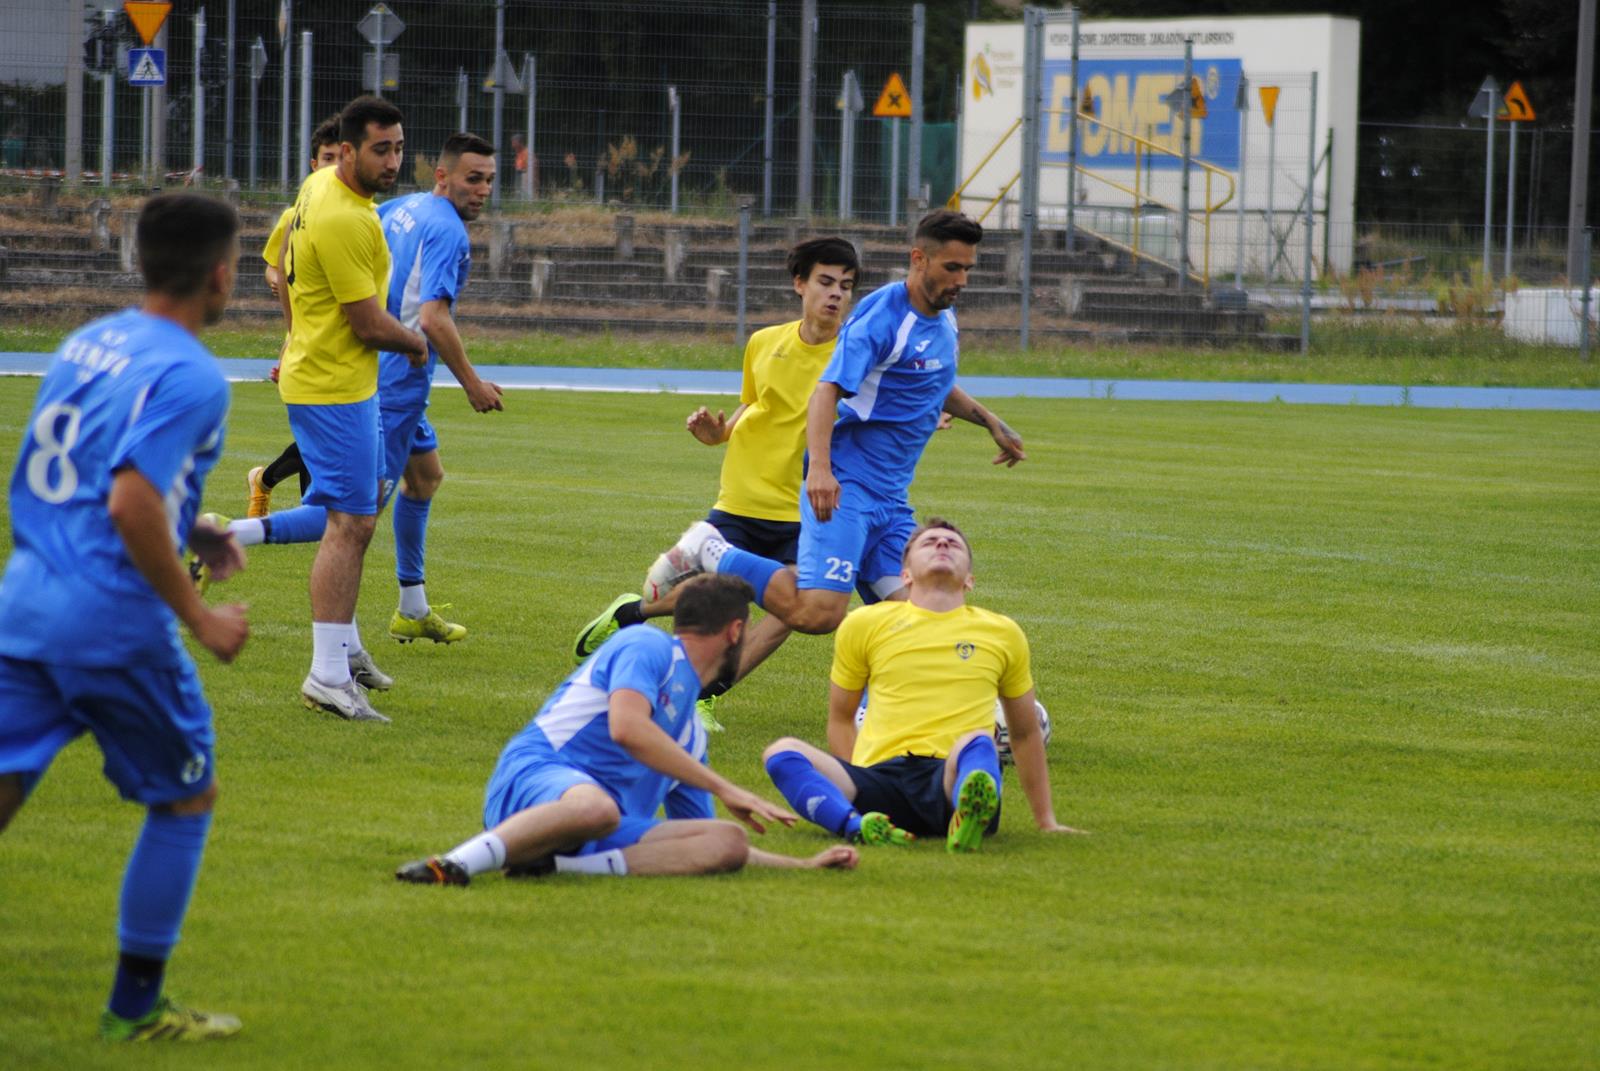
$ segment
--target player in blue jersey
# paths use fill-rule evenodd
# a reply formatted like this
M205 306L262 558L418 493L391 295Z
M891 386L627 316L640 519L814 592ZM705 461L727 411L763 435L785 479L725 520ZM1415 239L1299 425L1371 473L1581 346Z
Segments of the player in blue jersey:
M845 617L853 589L868 603L902 596L901 560L907 538L916 526L907 494L916 465L943 412L986 428L1001 450L993 463L1012 466L1025 458L1021 440L1006 423L955 385L959 341L953 306L975 265L982 226L960 214L943 208L923 217L916 230L906 282L884 286L861 301L841 332L832 358L810 399L807 423L807 471L801 497L801 529L797 563L791 567L732 546L707 521L695 524L652 567L646 579L646 594L659 599L686 578L703 571L735 574L751 584L761 606L795 630L813 634L831 633Z
M431 500L444 476L435 435L425 416L435 367L441 358L462 386L469 403L478 413L502 410L501 387L481 379L470 362L452 316L452 307L466 283L470 266L470 242L464 222L479 218L495 179L494 149L487 141L465 132L447 138L435 168L435 189L384 202L377 210L393 266L386 296L386 311L407 328L421 333L428 341L428 361L416 367L406 355L386 350L379 355L378 395L383 437L383 501L392 499L400 604L389 622L390 635L403 642L424 638L447 643L464 639L466 628L444 620L428 603L423 579L424 545ZM228 526L243 545L316 541L321 538L326 520L325 507L306 505L257 519L232 520ZM367 659L354 672L359 683L382 689L392 682Z
M211 716L194 667L177 634L179 620L219 661L232 661L248 637L244 607L203 604L183 567L180 549L186 541L220 580L243 566L243 553L223 531L195 519L204 481L221 453L230 389L196 332L219 319L231 294L239 251L237 215L227 204L186 194L149 200L137 221L137 250L147 290L141 306L93 322L66 338L44 378L23 439L8 495L14 548L0 584L0 830L11 820L64 745L89 731L103 752L105 773L124 797L147 807L146 822L126 866L119 918L120 960L100 1032L113 1040L213 1038L238 1032L238 1019L183 1008L162 994L162 980L196 881L216 795Z
M556 689L527 727L507 744L487 787L482 832L448 852L399 867L396 878L412 883L466 885L474 875L499 869L517 877L558 871L619 875L707 874L736 870L746 865L852 868L858 860L854 849L841 845L804 860L754 849L740 824L711 818L710 796L717 797L736 819L760 833L770 821L792 826L797 816L722 778L705 763L705 735L694 710L700 688L737 665L748 621L749 586L733 577L707 577L683 586L674 613L674 635L643 627L619 631ZM669 807L666 821L655 817L664 804Z

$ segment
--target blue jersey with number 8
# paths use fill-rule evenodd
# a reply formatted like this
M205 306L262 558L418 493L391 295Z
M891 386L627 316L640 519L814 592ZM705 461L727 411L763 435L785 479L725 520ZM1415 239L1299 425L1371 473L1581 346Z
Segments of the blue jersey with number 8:
M87 325L65 339L47 371L25 432L9 492L14 549L0 584L0 655L70 666L175 666L187 657L178 638L176 617L133 565L109 514L108 499L116 472L137 469L163 496L175 553L179 553L197 514L204 479L221 455L230 390L212 355L192 334L172 321L129 309Z

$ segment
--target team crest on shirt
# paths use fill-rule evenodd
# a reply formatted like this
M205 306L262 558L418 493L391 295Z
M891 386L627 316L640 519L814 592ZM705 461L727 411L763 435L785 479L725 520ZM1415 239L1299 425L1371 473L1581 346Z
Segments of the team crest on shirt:
M960 659L968 661L975 651L975 644L964 641L958 642L955 646L955 650Z

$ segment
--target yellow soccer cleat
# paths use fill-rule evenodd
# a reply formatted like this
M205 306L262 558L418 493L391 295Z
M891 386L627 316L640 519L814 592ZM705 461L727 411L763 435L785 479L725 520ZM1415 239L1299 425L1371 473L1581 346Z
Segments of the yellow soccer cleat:
M427 639L437 643L454 643L465 639L468 632L465 626L447 621L435 609L430 609L429 613L419 620L403 616L398 609L393 613L389 626L389 635L400 643L407 643L421 639ZM450 604L444 604L440 609L448 609Z
M271 510L272 489L264 485L262 481L266 466L256 466L247 472L246 481L248 496L246 518L263 518L268 516Z
M239 1033L242 1027L240 1021L232 1015L204 1012L184 1007L162 996L150 1013L138 1020L125 1019L108 1010L101 1015L100 1035L105 1041L136 1042L163 1040L176 1041L196 1041L226 1038Z

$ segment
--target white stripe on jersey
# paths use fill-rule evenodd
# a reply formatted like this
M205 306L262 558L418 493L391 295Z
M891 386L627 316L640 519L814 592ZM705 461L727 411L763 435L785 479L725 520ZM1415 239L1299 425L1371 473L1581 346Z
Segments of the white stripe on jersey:
M423 244L419 242L414 260L403 290L399 319L404 326L413 331L420 330L420 288L422 277L422 260Z
M546 710L536 717L535 723L544 734L553 749L559 750L597 717L605 715L608 710L608 694L591 683L592 668L587 664L578 677L572 680L560 697Z
M903 353L910 333L919 319L915 311L908 311L896 333L895 343L889 355L875 366L863 380L855 394L843 400L845 406L855 412L861 421L870 419L884 371L898 361Z

